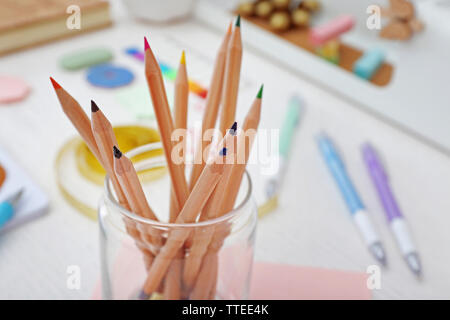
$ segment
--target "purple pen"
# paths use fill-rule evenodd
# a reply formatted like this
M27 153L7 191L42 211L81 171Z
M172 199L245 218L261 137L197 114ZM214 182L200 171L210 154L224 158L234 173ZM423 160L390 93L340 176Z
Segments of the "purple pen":
M405 220L396 201L388 182L388 177L374 149L370 144L366 143L362 148L363 157L384 209L389 224L392 232L397 242L398 246L410 269L419 277L421 273L421 264L413 241Z

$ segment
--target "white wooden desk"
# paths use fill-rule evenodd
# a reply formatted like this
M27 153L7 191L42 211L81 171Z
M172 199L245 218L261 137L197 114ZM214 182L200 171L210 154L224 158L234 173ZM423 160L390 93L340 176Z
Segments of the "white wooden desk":
M450 158L371 116L345 101L297 76L272 64L255 52L247 50L244 57L242 73L255 80L255 94L260 81L266 84L261 128L278 128L284 115L284 107L290 94L300 93L308 105L295 142L279 209L262 220L257 233L256 259L269 261L361 271L375 263L360 240L352 224L344 204L316 148L314 137L322 129L331 135L341 151L351 175L373 217L387 251L389 267L382 272L382 289L374 292L374 298L450 298L450 214ZM0 145L13 156L50 195L51 207L48 215L0 237L0 298L89 299L99 275L99 265L97 225L80 214L66 203L58 191L53 170L55 157L59 148L75 131L61 111L47 77L51 75L60 81L87 109L91 98L108 107L106 111L113 123L129 123L133 119L117 102L109 91L94 89L86 84L83 73L70 74L58 68L57 61L61 55L72 49L97 45L109 46L115 50L117 62L136 67L122 52L128 43L141 44L143 35L151 37L163 31L187 42L191 41L212 59L221 37L196 22L164 27L138 24L122 15L117 15L115 26L109 29L0 58L0 72L23 77L32 87L32 93L26 100L13 106L0 106ZM385 221L383 212L360 155L359 145L366 140L371 141L384 156L394 189L413 232L423 262L424 276L423 281L417 281L409 271L400 256ZM81 269L81 289L73 291L66 287L68 265L79 265ZM246 111L250 102L241 97L239 104L239 117ZM143 70L137 67L137 81L143 81Z

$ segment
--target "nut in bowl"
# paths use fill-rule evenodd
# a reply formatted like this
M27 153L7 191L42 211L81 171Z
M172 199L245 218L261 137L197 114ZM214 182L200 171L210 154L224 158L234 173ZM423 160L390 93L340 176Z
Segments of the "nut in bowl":
M270 28L273 32L281 33L300 28L308 28L314 15L320 10L321 6L320 2L316 0L304 0L299 3L297 1L285 0L260 0L256 1L249 1L241 2L235 11L242 16L251 20L254 19L256 23L261 23L264 19L267 24L267 28Z

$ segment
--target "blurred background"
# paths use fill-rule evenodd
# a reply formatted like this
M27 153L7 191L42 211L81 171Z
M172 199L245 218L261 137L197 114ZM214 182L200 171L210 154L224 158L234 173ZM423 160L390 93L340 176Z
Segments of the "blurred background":
M450 299L450 235L449 231L450 191L450 92L447 88L449 71L450 0L302 0L230 1L208 0L68 0L24 1L0 0L0 203L0 299L83 299L100 298L100 264L97 217L97 204L103 192L103 171L62 111L49 78L53 77L90 114L91 99L95 100L113 125L123 151L160 140L144 75L143 36L147 37L163 72L169 103L173 105L174 81L181 53L185 49L190 85L188 130L191 138L200 125L216 53L229 24L240 14L244 50L236 117L239 124L247 112L260 86L265 84L260 130L273 130L289 141L283 153L278 148L283 142L252 155L256 160L249 167L260 215L256 237L255 258L258 267L282 272L289 265L289 276L298 279L299 292L277 287L267 279L266 298L313 298ZM359 236L348 194L357 191L385 250L388 266L382 267ZM362 146L368 143L376 150L387 177L384 182L394 196L386 200L362 152ZM346 185L328 165L335 159L317 146L325 135L333 144L353 187ZM393 206L393 200L403 214L401 227L386 218ZM278 182L275 201L267 186L274 177ZM337 283L343 272L353 275L348 286ZM411 253L421 262L420 276L408 257ZM271 162L284 165L273 172L264 171ZM317 270L325 272L329 280L321 282ZM192 158L195 145L188 143L188 158ZM292 126L288 138L282 133L285 126ZM79 276L78 285L71 285L73 275ZM375 275L374 286L365 280ZM364 289L350 292L354 285Z

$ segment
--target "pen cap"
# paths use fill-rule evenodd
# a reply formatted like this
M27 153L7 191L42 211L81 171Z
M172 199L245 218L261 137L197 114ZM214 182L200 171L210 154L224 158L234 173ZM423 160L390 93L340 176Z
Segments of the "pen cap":
M299 121L301 109L301 102L300 98L296 96L292 96L289 103L286 114L283 124L281 128L280 141L279 152L282 157L287 157L289 150L291 146L294 133Z
M378 174L382 179L387 180L388 178L383 166L382 166L379 158L375 150L369 143L365 143L362 147L362 151L364 160L371 174L371 175L376 174Z

